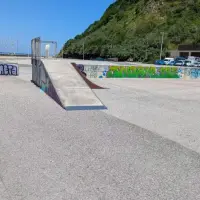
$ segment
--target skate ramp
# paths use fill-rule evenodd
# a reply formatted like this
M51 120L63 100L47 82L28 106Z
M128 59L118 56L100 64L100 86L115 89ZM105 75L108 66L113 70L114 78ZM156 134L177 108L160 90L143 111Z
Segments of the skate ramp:
M33 82L38 86L64 108L67 110L86 110L107 109L94 93L84 80L72 65L72 64L65 60L44 60L40 60L39 67L33 67Z

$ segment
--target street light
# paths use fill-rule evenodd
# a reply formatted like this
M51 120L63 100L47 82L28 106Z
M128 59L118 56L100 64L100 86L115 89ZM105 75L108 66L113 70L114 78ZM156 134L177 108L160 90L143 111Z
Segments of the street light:
M162 58L163 47L164 37L164 32L162 32L161 46L160 53L160 61Z

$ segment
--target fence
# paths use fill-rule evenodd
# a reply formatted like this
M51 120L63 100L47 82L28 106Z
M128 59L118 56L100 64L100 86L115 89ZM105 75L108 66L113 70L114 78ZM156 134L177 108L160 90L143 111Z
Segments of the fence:
M40 83L40 73L41 69L40 71L41 57L41 41L39 37L37 38L32 39L31 44L31 55L32 71L32 81L37 85L41 84Z

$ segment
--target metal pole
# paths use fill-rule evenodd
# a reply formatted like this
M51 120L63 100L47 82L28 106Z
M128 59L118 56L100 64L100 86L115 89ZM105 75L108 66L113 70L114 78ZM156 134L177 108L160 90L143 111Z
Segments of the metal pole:
M162 38L161 43L160 56L160 61L162 58L163 47L164 37L164 32L162 32Z
M85 58L85 40L83 43L83 61Z
M16 49L17 53L16 51L17 62L18 64L18 39L17 41L17 45L16 43L17 47L17 51Z
M55 57L56 59L57 49L57 41L55 44Z
M64 59L64 45L62 48L62 59Z
M146 61L148 57L147 53L148 55L148 36L146 39L146 46L147 44L145 55L145 56Z

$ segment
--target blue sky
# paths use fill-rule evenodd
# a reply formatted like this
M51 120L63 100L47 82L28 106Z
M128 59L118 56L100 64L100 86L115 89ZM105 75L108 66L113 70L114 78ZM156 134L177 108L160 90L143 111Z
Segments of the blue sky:
M5 0L1 1L0 26L1 27L0 34L0 51L11 51L9 50L16 47L11 45L12 41L16 42L18 39L18 52L28 52L30 47L30 42L32 38L40 36L44 40L54 40L58 42L58 48L59 50L68 39L72 38L78 34L82 33L88 26L96 20L98 20L109 5L115 1L113 0L83 0L85 1L77 0L11 0Z

